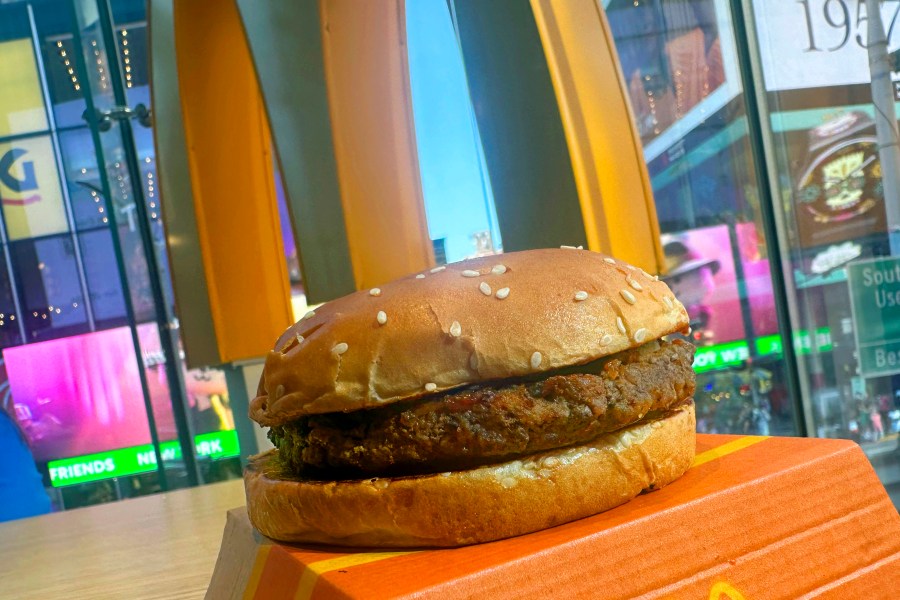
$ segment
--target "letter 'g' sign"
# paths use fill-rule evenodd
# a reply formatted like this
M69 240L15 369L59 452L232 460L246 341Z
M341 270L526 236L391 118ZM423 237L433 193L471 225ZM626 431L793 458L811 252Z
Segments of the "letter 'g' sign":
M37 191L38 187L33 161L22 161L21 168L23 174L21 179L17 178L12 169L17 159L27 154L26 150L19 148L12 148L0 157L0 183L17 193ZM40 197L37 193L32 195L19 198L2 198L3 204L18 205L24 205L40 201Z
M68 227L57 168L56 158L50 138L46 136L37 136L0 144L0 200L11 240L54 234L67 231Z

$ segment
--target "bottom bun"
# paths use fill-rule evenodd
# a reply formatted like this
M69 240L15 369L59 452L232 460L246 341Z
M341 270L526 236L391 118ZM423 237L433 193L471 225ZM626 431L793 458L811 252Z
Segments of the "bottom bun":
M692 465L695 449L695 414L692 400L658 419L640 422L582 445L543 453L508 462L462 471L420 476L342 481L321 481L285 478L278 463L276 449L252 458L244 473L249 519L261 533L276 540L351 546L384 547L427 547L458 546L500 539L544 529L602 512L624 503L645 490L660 488L681 476Z

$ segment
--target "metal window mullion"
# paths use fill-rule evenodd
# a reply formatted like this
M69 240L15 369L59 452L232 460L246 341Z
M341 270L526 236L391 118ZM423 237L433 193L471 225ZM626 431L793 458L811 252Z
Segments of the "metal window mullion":
M90 331L95 331L96 327L92 302L87 284L84 263L71 204L71 199L66 182L64 163L62 159L58 135L56 129L55 117L51 108L51 101L44 63L32 7L29 3L27 9L32 36L35 58L38 69L42 92L45 100L44 104L50 129L50 136L57 169L57 177L63 198L63 203L69 228L69 235L73 245L73 249L83 301Z
M139 232L148 270L148 277L155 306L155 319L159 334L160 342L166 361L165 367L172 410L189 485L196 486L201 480L199 469L197 465L193 431L186 410L185 385L181 368L183 364L175 343L173 331L168 318L169 312L160 276L161 271L147 213L146 199L143 192L143 182L130 120L126 119L119 122L119 133L127 167L132 183L132 192L135 198L135 211L139 225ZM123 79L111 8L108 0L97 0L100 29L107 52L110 75L109 79L116 104L125 108L128 101ZM108 59L111 51L115 60Z
M122 287L127 319L132 340L138 374L142 392L144 408L156 462L156 471L159 483L163 491L168 490L168 481L161 453L161 447L149 389L149 385L143 360L130 286L121 245L109 181L105 168L105 157L99 131L94 121L88 121L99 171L102 175L100 179L104 205L107 212L118 276ZM75 63L87 73L87 68L84 61L82 40L79 28L78 18L73 4L73 40L78 51L74 53ZM88 114L96 114L89 79L83 87Z
M775 300L776 313L784 340L782 345L787 387L792 399L798 433L806 437L814 430L807 382L800 375L799 360L794 343L794 323L799 322L793 274L785 270L785 265L791 265L788 248L785 224L780 208L774 199L779 198L777 162L771 137L766 125L770 122L764 86L761 90L757 83L764 81L758 59L758 46L755 34L755 21L751 3L731 0L732 19L748 123L748 136L755 167L754 171L760 198L760 209L765 236L769 250L770 274Z

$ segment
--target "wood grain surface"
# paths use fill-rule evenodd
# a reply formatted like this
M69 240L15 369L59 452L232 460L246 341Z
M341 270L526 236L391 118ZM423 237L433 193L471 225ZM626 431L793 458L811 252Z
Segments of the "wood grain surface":
M200 487L78 509L0 524L0 597L7 599L31 598L104 599L175 599L202 598L209 584L221 541L227 510L245 504L243 480L233 480Z

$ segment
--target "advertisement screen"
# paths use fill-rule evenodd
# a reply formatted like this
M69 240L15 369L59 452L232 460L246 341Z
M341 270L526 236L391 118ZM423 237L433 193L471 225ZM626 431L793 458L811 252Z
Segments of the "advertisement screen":
M156 324L144 324L137 327L143 356L141 363L136 360L130 329L125 327L5 349L3 353L10 397L4 400L11 403L38 462L91 455L113 450L148 445L151 440L138 370L140 363L144 365L159 438L164 441L177 439L164 363ZM234 430L223 372L212 369L199 369L184 372L187 395L186 402L194 433L200 436L213 432Z
M131 336L128 327L110 330L11 348L3 351L9 382L9 388L19 421L28 438L37 462L44 462L54 459L149 443L150 436ZM170 418L166 429L174 430Z
M777 116L785 146L785 151L790 158L790 186L791 205L796 221L799 245L806 249L834 245L876 234L883 234L887 231L884 192L881 177L881 168L873 118L863 110L836 110L822 112L818 119L808 127L795 127L790 114L781 114Z
M754 0L752 4L758 26L757 31L766 89L772 91L866 84L870 81L868 58L868 18L865 0ZM888 46L892 51L900 40L900 0L882 0L880 4L882 21L888 40Z
M746 302L741 303L732 240L728 224L688 230L664 236L662 240L669 273L664 278L687 309L698 341L702 346L744 339L748 336L744 326L745 314L752 324L755 336L778 332L768 260L759 253L759 241L754 223L741 223L734 226L747 294Z

